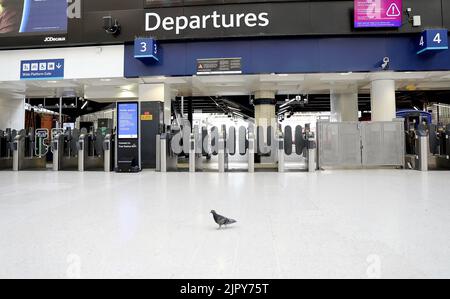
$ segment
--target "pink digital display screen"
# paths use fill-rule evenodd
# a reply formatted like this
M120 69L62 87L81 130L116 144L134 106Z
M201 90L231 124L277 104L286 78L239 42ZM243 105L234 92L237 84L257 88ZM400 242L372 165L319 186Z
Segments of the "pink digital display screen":
M354 0L354 24L355 28L377 28L398 27L402 27L402 0Z

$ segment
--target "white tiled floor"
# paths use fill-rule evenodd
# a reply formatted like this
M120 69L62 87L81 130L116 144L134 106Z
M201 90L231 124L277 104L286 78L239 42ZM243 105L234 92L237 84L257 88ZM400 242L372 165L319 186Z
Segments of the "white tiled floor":
M63 172L0 172L0 277L80 277L217 278L356 278L379 277L385 278L450 277L450 172L435 172L425 173L397 170L367 170L363 171L329 171L312 174L304 173L231 173L227 174L207 173L177 173L161 174L148 171L138 174L118 174ZM212 208L239 221L236 226L218 231L209 213Z

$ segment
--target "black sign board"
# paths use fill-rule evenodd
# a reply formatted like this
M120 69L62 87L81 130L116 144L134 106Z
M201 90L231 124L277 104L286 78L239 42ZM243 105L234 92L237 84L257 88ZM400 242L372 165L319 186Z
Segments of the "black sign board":
M241 58L216 58L212 59L197 59L197 75L210 75L231 74L242 74L242 67Z

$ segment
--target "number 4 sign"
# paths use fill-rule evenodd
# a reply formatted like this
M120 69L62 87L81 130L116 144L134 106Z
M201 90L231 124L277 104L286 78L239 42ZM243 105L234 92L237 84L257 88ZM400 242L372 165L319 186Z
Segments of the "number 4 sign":
M429 29L431 30L426 30L422 32L418 42L419 51L416 53L419 54L425 53L431 51L437 51L448 50L448 30L444 29Z

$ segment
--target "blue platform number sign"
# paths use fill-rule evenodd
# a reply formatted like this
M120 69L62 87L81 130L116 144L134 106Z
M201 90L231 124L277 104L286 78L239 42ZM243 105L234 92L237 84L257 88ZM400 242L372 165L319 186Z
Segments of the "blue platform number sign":
M64 59L48 59L44 60L25 60L21 61L20 70L20 76L21 80L35 80L58 79L64 79Z
M159 61L159 51L157 42L154 39L150 38L137 38L136 40L135 38L134 49L134 57L137 59L144 61Z
M428 52L437 51L448 50L448 30L444 29L432 29L428 30L424 30L421 34L418 45L419 47L417 54L420 54Z

